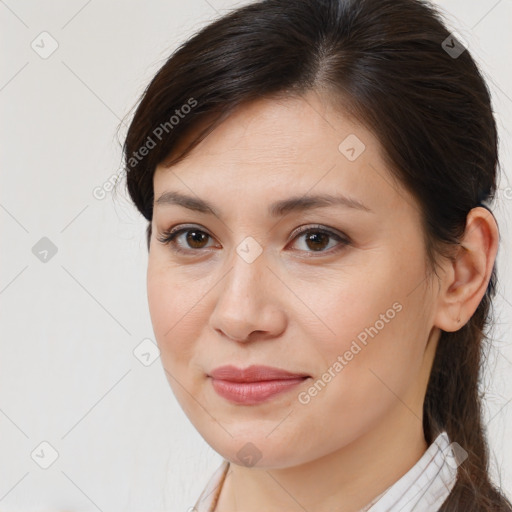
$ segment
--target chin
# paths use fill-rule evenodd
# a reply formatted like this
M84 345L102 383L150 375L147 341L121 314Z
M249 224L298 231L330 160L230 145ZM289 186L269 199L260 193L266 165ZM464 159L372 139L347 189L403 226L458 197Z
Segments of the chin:
M228 434L222 435L222 439L216 436L206 435L201 434L207 443L221 456L230 462L239 466L260 468L261 469L271 469L291 467L302 463L305 455L304 450L299 452L295 449L295 445L287 444L287 440L277 435L268 437L268 429L260 434L255 434L253 428L251 434L246 427L244 433L237 433L235 428L227 429L234 437L230 437Z

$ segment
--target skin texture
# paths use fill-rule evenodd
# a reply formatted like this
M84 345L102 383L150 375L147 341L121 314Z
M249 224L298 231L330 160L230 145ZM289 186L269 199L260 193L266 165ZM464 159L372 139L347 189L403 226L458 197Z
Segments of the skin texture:
M395 482L415 464L427 448L422 429L422 406L440 330L457 330L471 317L484 293L496 253L498 234L494 218L483 208L474 208L468 217L468 235L454 260L442 259L438 277L429 273L418 205L411 195L394 181L384 163L379 142L371 132L328 106L317 93L311 92L301 98L261 99L236 111L181 162L169 168L157 167L154 178L155 198L170 190L207 200L220 212L219 216L196 212L177 205L155 204L147 277L149 309L166 376L176 397L196 429L213 448L232 463L217 505L216 512L333 511L356 512ZM311 377L292 390L259 405L235 405L216 394L207 373L224 363L244 367L257 363L305 373ZM336 205L272 218L267 215L267 206L287 197L338 192L364 203L370 212ZM340 371L305 404L298 400L317 382L371 325L378 329ZM188 245L186 232L173 241L189 254L179 254L157 239L165 230L179 225L211 235ZM332 237L309 244L306 235L291 233L297 228L317 225L350 238L347 245ZM337 147L352 133L365 145L365 150L352 162ZM250 235L264 251L250 264L237 253L237 247ZM249 442L258 462L247 467L236 454Z

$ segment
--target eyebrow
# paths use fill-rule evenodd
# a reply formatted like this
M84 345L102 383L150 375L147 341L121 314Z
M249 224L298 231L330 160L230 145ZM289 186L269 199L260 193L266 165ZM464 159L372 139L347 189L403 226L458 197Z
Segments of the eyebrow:
M309 210L317 208L333 206L340 206L369 212L373 211L358 200L343 195L317 194L318 195L296 196L292 197L272 203L267 210L270 217L278 217L283 216L291 212L295 212ZM220 218L222 217L221 212L205 200L173 191L166 191L155 201L154 205L177 205L198 212L208 214L212 214Z

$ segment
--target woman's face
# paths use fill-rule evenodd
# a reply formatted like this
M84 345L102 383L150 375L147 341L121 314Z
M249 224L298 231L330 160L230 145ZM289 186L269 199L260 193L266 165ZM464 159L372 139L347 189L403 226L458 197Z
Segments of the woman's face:
M235 112L180 163L168 169L158 166L154 178L155 201L147 278L149 309L166 376L180 404L198 431L218 453L235 463L271 468L294 466L334 452L369 434L413 423L420 431L423 399L439 330L434 327L436 296L428 277L418 203L394 182L384 164L378 141L370 132L329 108L317 95L310 93L302 99L260 100ZM265 365L307 377L270 384L232 384L212 379L212 371L226 364L243 369L253 365ZM186 229L167 244L162 241L166 231L176 227ZM190 197L189 207L172 199L170 193ZM334 201L304 202L306 198L329 195ZM205 208L190 208L207 202L216 214ZM281 391L264 397L269 389Z

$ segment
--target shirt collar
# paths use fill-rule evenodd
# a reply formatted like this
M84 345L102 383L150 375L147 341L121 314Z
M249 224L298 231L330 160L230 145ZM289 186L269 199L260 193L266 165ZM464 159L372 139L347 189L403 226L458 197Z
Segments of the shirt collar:
M380 495L371 503L361 510L361 512L429 512L437 511L446 500L455 484L457 476L457 458L447 434L444 430L437 437L420 459L407 473Z

